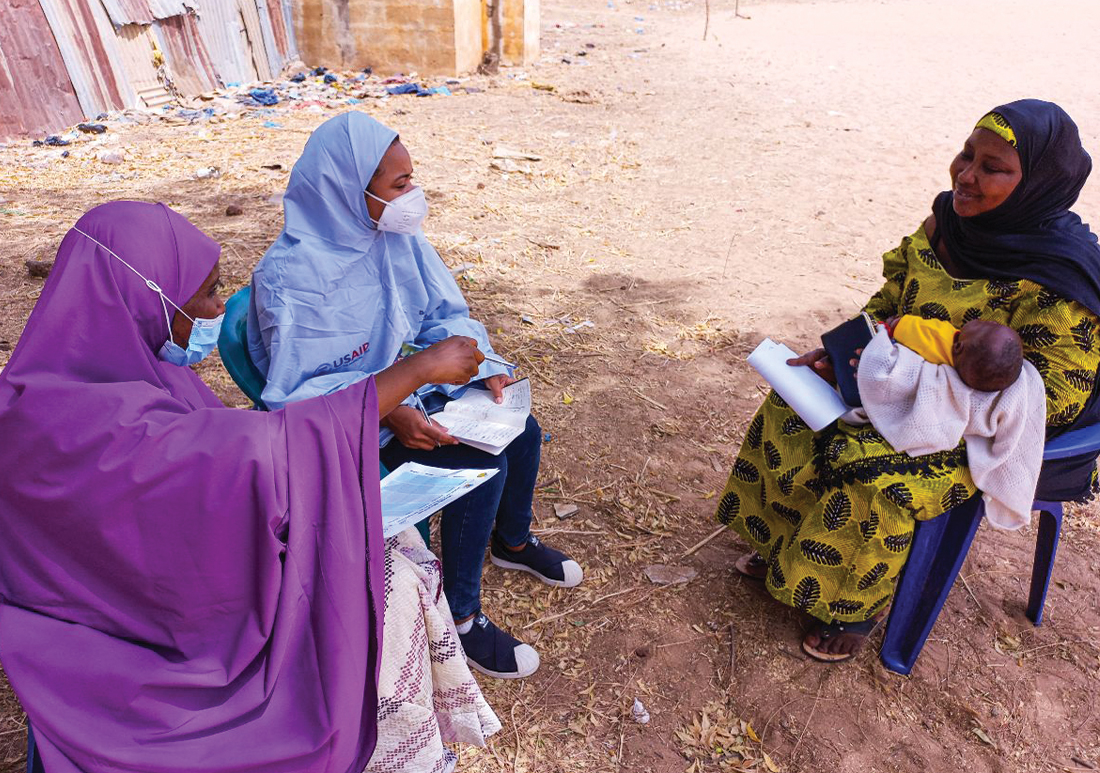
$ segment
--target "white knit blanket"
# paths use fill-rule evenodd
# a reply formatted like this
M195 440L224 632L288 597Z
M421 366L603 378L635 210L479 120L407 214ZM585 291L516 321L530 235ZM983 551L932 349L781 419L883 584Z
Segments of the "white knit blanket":
M986 516L992 525L1006 529L1017 529L1029 523L1033 498L1041 465L1045 434L1045 388L1040 374L1025 360L1019 380L1000 392L980 392L965 385L952 366L930 364L915 352L895 342L881 329L861 354L857 378L864 413L876 430L898 451L915 456L951 449L965 437L970 474L983 495Z

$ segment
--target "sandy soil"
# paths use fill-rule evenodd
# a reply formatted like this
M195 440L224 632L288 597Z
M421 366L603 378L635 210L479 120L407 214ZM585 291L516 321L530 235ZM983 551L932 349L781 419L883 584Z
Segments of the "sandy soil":
M1100 511L1078 507L1067 517L1043 627L1034 629L1023 615L1035 531L1006 534L983 529L911 678L885 672L871 646L849 665L831 667L807 661L797 648L802 621L731 570L743 546L724 533L687 558L684 552L713 531L714 500L763 388L743 357L765 334L804 349L879 286L879 255L916 227L947 180L947 165L976 119L997 103L1029 95L1057 100L1077 119L1087 148L1100 149L1099 6L1062 0L741 3L741 20L728 0L712 0L707 41L701 3L546 0L541 63L467 81L483 91L446 98L395 98L362 106L403 133L433 207L427 232L450 265L472 264L462 283L476 313L536 382L537 413L549 433L537 508L538 529L585 564L587 583L569 593L486 569L486 611L540 648L543 670L520 684L485 681L486 694L506 725L487 750L463 750L461 767L472 771L974 771L1079 771L1100 767L1100 722L1094 694L1100 672ZM77 148L69 159L18 142L0 152L0 365L18 338L42 282L27 277L23 260L49 258L63 232L85 208L113 197L160 199L176 206L224 244L223 273L236 290L280 226L281 211L272 201L311 128L329 115L300 112L275 116L282 129L263 129L264 115L203 127L157 124L120 130L130 161L107 168ZM498 143L539 154L528 175L490 170L491 151ZM9 692L0 737L10 770L19 767L22 719ZM691 566L699 575L686 585L655 587L642 572L655 562ZM215 361L199 371L230 405L245 404ZM1093 181L1077 207L1087 221L1100 209L1100 187ZM653 721L639 726L628 717L635 696L645 702ZM559 523L551 505L578 503L580 515ZM194 167L220 165L218 180L191 180ZM230 200L244 204L242 219L222 215Z

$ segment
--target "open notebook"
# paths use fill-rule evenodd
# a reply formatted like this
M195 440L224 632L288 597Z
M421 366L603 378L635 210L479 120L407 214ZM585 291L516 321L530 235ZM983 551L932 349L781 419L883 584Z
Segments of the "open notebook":
M431 420L446 428L453 437L466 444L494 455L499 455L507 445L524 431L531 407L531 392L529 380L525 378L503 388L503 403L497 404L488 390L473 388L466 391L459 399L448 402L443 411L432 414Z

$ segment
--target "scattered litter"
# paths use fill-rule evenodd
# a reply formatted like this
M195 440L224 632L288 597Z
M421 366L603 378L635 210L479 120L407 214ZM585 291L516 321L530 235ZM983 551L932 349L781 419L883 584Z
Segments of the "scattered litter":
M495 159L490 162L490 168L503 172L510 173L520 173L529 175L534 172L530 167L520 165L508 158L502 159Z
M262 125L266 128L282 128L282 125L274 121L265 120Z
M252 100L259 104L266 106L271 106L279 103L279 99L272 88L265 89L254 88L249 93Z
M289 78L290 82L299 83L304 82L306 78L305 73L299 73Z
M631 710L631 716L634 722L644 725L649 723L651 718L649 713L642 702L637 698L635 698Z
M71 141L63 138L57 135L51 135L46 137L44 144L48 146L67 146L71 144Z
M437 94L451 97L452 93L446 86L441 86L432 88L428 88L415 83L404 83L399 85L386 88L386 92L391 95L396 95L413 94L417 96L428 96Z
M29 277L44 279L48 277L53 265L53 261L41 261L27 259L25 263Z
M193 176L196 179L213 179L221 176L221 172L220 168L213 166L201 167L194 171Z
M469 271L476 267L474 263L464 263L450 270L452 274L456 279L465 275Z
M534 325L535 323L534 319L528 315L521 315L521 323L530 325Z
M325 73L323 80L324 83L329 84L335 83L338 81L338 77L332 73Z
M579 511L579 507L574 504L561 504L555 503L553 506L555 514L561 521L576 515Z
M563 391L562 396L562 400L563 404L567 405L571 405L574 401L573 396L568 392Z
M644 574L653 584L666 585L684 584L697 577L697 570L691 567L657 564L645 567Z
M96 159L100 162L106 164L121 164L125 159L125 152L119 149L104 149L97 152Z
M76 128L81 132L92 134L104 134L107 130L107 126L100 123L79 123Z
M543 437L543 441L547 443L551 442L552 438L552 433L548 432L546 432Z
M492 157L498 159L505 159L539 161L543 158L541 156L526 152L514 150L503 146L498 146L493 149Z
M550 92L554 92L556 88L555 85L533 81L532 80L531 85L533 89L546 91ZM582 51L582 53L578 55L585 55Z
M590 320L585 320L581 322L565 328L563 333L570 334L576 334L580 329L596 327L594 323Z

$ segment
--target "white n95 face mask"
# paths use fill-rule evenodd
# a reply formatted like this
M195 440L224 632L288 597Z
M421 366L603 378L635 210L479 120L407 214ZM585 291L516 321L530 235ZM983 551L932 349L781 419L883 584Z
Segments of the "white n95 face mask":
M378 230L407 235L415 235L420 228L428 212L425 195L422 187L415 187L410 191L388 202L367 191L366 195L378 201L384 205L384 212L378 221L374 221Z

